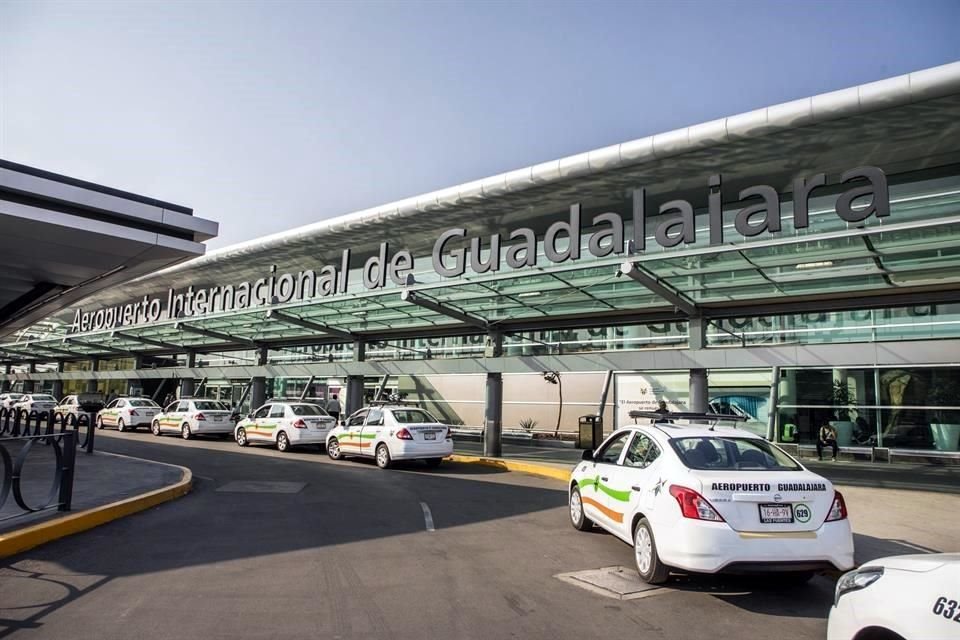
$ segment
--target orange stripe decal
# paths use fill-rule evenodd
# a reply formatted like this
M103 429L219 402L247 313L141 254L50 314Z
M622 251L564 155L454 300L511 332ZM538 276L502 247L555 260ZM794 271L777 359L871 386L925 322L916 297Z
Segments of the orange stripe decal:
M616 523L621 523L623 519L623 513L617 512L603 505L592 498L581 496L581 500L583 504L592 506L601 512Z

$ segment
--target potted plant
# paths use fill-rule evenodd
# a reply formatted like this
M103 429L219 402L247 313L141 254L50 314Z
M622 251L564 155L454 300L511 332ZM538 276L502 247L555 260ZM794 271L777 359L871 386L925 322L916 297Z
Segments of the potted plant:
M832 407L836 419L828 422L837 432L837 444L842 447L851 445L854 424L850 415L853 398L846 380L834 380L831 389L831 393L828 401Z
M936 449L942 451L960 451L960 410L953 410L941 408L947 406L960 406L960 386L956 379L941 376L935 378L927 393L927 404L936 408L932 410L932 419L930 423L931 432Z

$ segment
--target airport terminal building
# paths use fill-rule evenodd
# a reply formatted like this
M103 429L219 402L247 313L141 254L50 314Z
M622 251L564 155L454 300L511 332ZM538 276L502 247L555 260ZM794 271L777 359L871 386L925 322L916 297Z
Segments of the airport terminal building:
M778 105L563 158L350 214L215 251L99 291L0 340L4 389L46 391L58 396L78 392L202 395L254 408L267 397L340 394L349 411L385 389L406 395L452 423L506 432L550 434L576 432L580 415L600 415L607 431L627 422L630 409L652 409L661 398L675 409L732 412L748 417L747 426L790 446L813 443L820 425L834 424L842 446L854 452L960 459L960 62Z

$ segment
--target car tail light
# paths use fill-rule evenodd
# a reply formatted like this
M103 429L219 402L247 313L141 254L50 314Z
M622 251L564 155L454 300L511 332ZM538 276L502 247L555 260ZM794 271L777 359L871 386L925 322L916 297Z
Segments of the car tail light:
M843 496L839 491L835 491L834 499L832 505L825 521L826 522L839 521L847 518L848 515Z
M206 419L203 413L197 413L195 417L196 420L199 421L205 421Z
M130 415L131 417L135 417L139 416L139 415L135 409L131 409L130 411Z
M414 440L412 435L406 428L402 428L396 432L396 438L404 440Z
M695 491L685 487L671 484L670 493L677 501L681 509L682 515L687 518L707 521L724 522L724 520L708 501Z
M301 419L297 419L293 424L294 427L299 429L303 429L307 428L307 426L305 422Z

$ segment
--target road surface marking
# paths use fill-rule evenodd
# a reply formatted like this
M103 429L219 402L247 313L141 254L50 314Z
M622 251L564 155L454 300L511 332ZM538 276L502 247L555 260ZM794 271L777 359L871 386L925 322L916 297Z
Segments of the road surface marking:
M420 502L421 509L422 509L425 522L426 529L429 533L435 531L434 524L430 508L425 502Z

